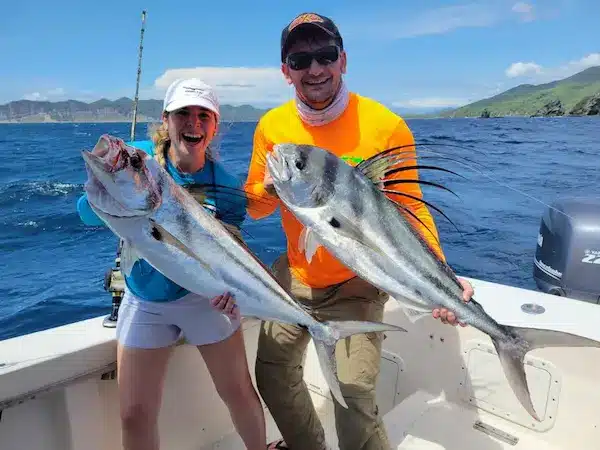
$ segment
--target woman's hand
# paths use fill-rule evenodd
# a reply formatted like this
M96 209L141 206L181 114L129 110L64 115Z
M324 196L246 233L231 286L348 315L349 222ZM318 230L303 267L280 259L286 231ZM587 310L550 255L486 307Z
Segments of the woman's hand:
M234 296L227 292L210 300L211 304L214 308L218 310L232 319L236 320L240 318L239 308L235 302Z

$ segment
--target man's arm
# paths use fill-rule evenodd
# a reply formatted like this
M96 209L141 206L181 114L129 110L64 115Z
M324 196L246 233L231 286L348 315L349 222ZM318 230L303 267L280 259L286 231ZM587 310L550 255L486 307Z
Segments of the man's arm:
M435 222L427 206L422 202L398 195L390 194L386 194L390 198L406 207L426 225L427 229L418 221L408 214L406 216L415 229L420 232L421 236L426 240L430 247L442 261L446 261L443 251L439 242L439 236ZM403 156L407 158L416 158L416 150L414 146L414 138L412 133L404 121L401 118L399 123L388 142L387 148L402 146L409 146L398 150L406 153ZM393 185L388 188L398 190L417 198L422 199L423 197L421 189L418 183ZM385 179L404 179L419 180L419 174L417 169L406 170L408 171L396 172ZM418 164L418 159L408 159L396 167L403 167L414 166Z
M265 137L261 126L262 122L259 121L254 134L252 156L250 161L247 179L244 186L244 190L248 193L248 200L247 211L249 216L256 220L263 218L273 213L278 205L278 201L277 197L266 190L264 181L267 170L266 165L266 157L269 145L268 141Z

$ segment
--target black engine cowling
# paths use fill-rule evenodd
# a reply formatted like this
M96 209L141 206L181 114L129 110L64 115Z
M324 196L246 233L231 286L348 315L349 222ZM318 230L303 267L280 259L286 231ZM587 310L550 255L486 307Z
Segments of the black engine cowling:
M542 217L535 256L533 274L538 288L543 292L600 304L600 200L585 198L567 198L555 201Z

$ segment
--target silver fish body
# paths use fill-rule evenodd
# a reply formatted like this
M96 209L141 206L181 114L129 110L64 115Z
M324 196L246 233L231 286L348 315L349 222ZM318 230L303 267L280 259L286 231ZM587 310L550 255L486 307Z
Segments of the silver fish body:
M407 219L409 213L383 193L379 180L375 176L385 164L385 157L354 168L328 151L314 146L284 144L275 146L267 158L267 165L279 198L304 226L299 245L309 260L318 255L317 250L321 245L359 276L387 293L401 303L409 317L414 319L431 313L433 309L443 307L454 312L459 320L474 327L487 334L494 344L508 381L519 401L534 419L541 420L532 404L523 365L525 354L535 348L550 346L600 346L600 342L565 333L545 330L512 327L499 324L474 300L463 302L463 288L451 269L439 259Z
M128 276L136 260L142 258L174 282L192 292L210 299L227 291L233 294L242 315L300 325L306 327L314 339L322 369L334 396L342 406L346 407L337 381L334 356L335 346L338 340L356 333L391 330L406 331L399 327L387 324L355 321L340 321L320 322L292 298L257 257L240 241L231 235L225 226L196 201L185 189L178 185L156 161L147 155L128 146L119 139L105 135L98 141L97 148L106 148L108 153L100 157L88 152L82 152L88 173L87 193L90 206L115 234L122 239L121 268Z

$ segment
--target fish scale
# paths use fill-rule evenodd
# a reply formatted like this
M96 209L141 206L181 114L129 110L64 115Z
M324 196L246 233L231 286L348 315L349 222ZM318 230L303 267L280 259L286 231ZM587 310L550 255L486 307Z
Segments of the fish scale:
M442 186L418 180L387 181L384 176L396 172L399 164L407 160L415 160L416 156L399 147L396 153L391 148L353 167L325 149L309 145L277 144L267 156L267 167L273 179L275 189L280 200L293 213L303 226L299 248L303 249L309 261L321 245L359 276L396 299L412 321L431 313L433 309L443 307L454 312L459 321L475 327L490 337L496 349L505 375L520 404L536 420L541 420L532 403L524 367L524 358L529 350L551 346L600 346L600 342L571 334L556 331L506 326L498 323L473 299L467 303L462 300L463 288L451 269L436 256L419 232L415 230L409 221L411 214L381 191L386 184L407 182L424 183L446 189ZM448 170L432 166L425 166L431 170ZM403 196L402 191L392 191L394 195Z
M299 325L307 329L313 338L323 373L334 397L340 405L347 408L338 383L335 362L335 347L339 340L358 333L390 331L407 331L400 327L377 322L357 321L333 321L321 322L308 313L273 276L271 272L250 250L243 242L235 237L187 191L175 183L165 170L151 157L127 145L121 139L103 134L92 152L82 152L88 175L88 181L85 187L90 205L96 213L123 242L121 253L121 270L126 277L130 274L133 264L142 258L167 277L184 288L209 300L226 292L232 293L242 315ZM111 162L115 160L119 161L118 168Z

